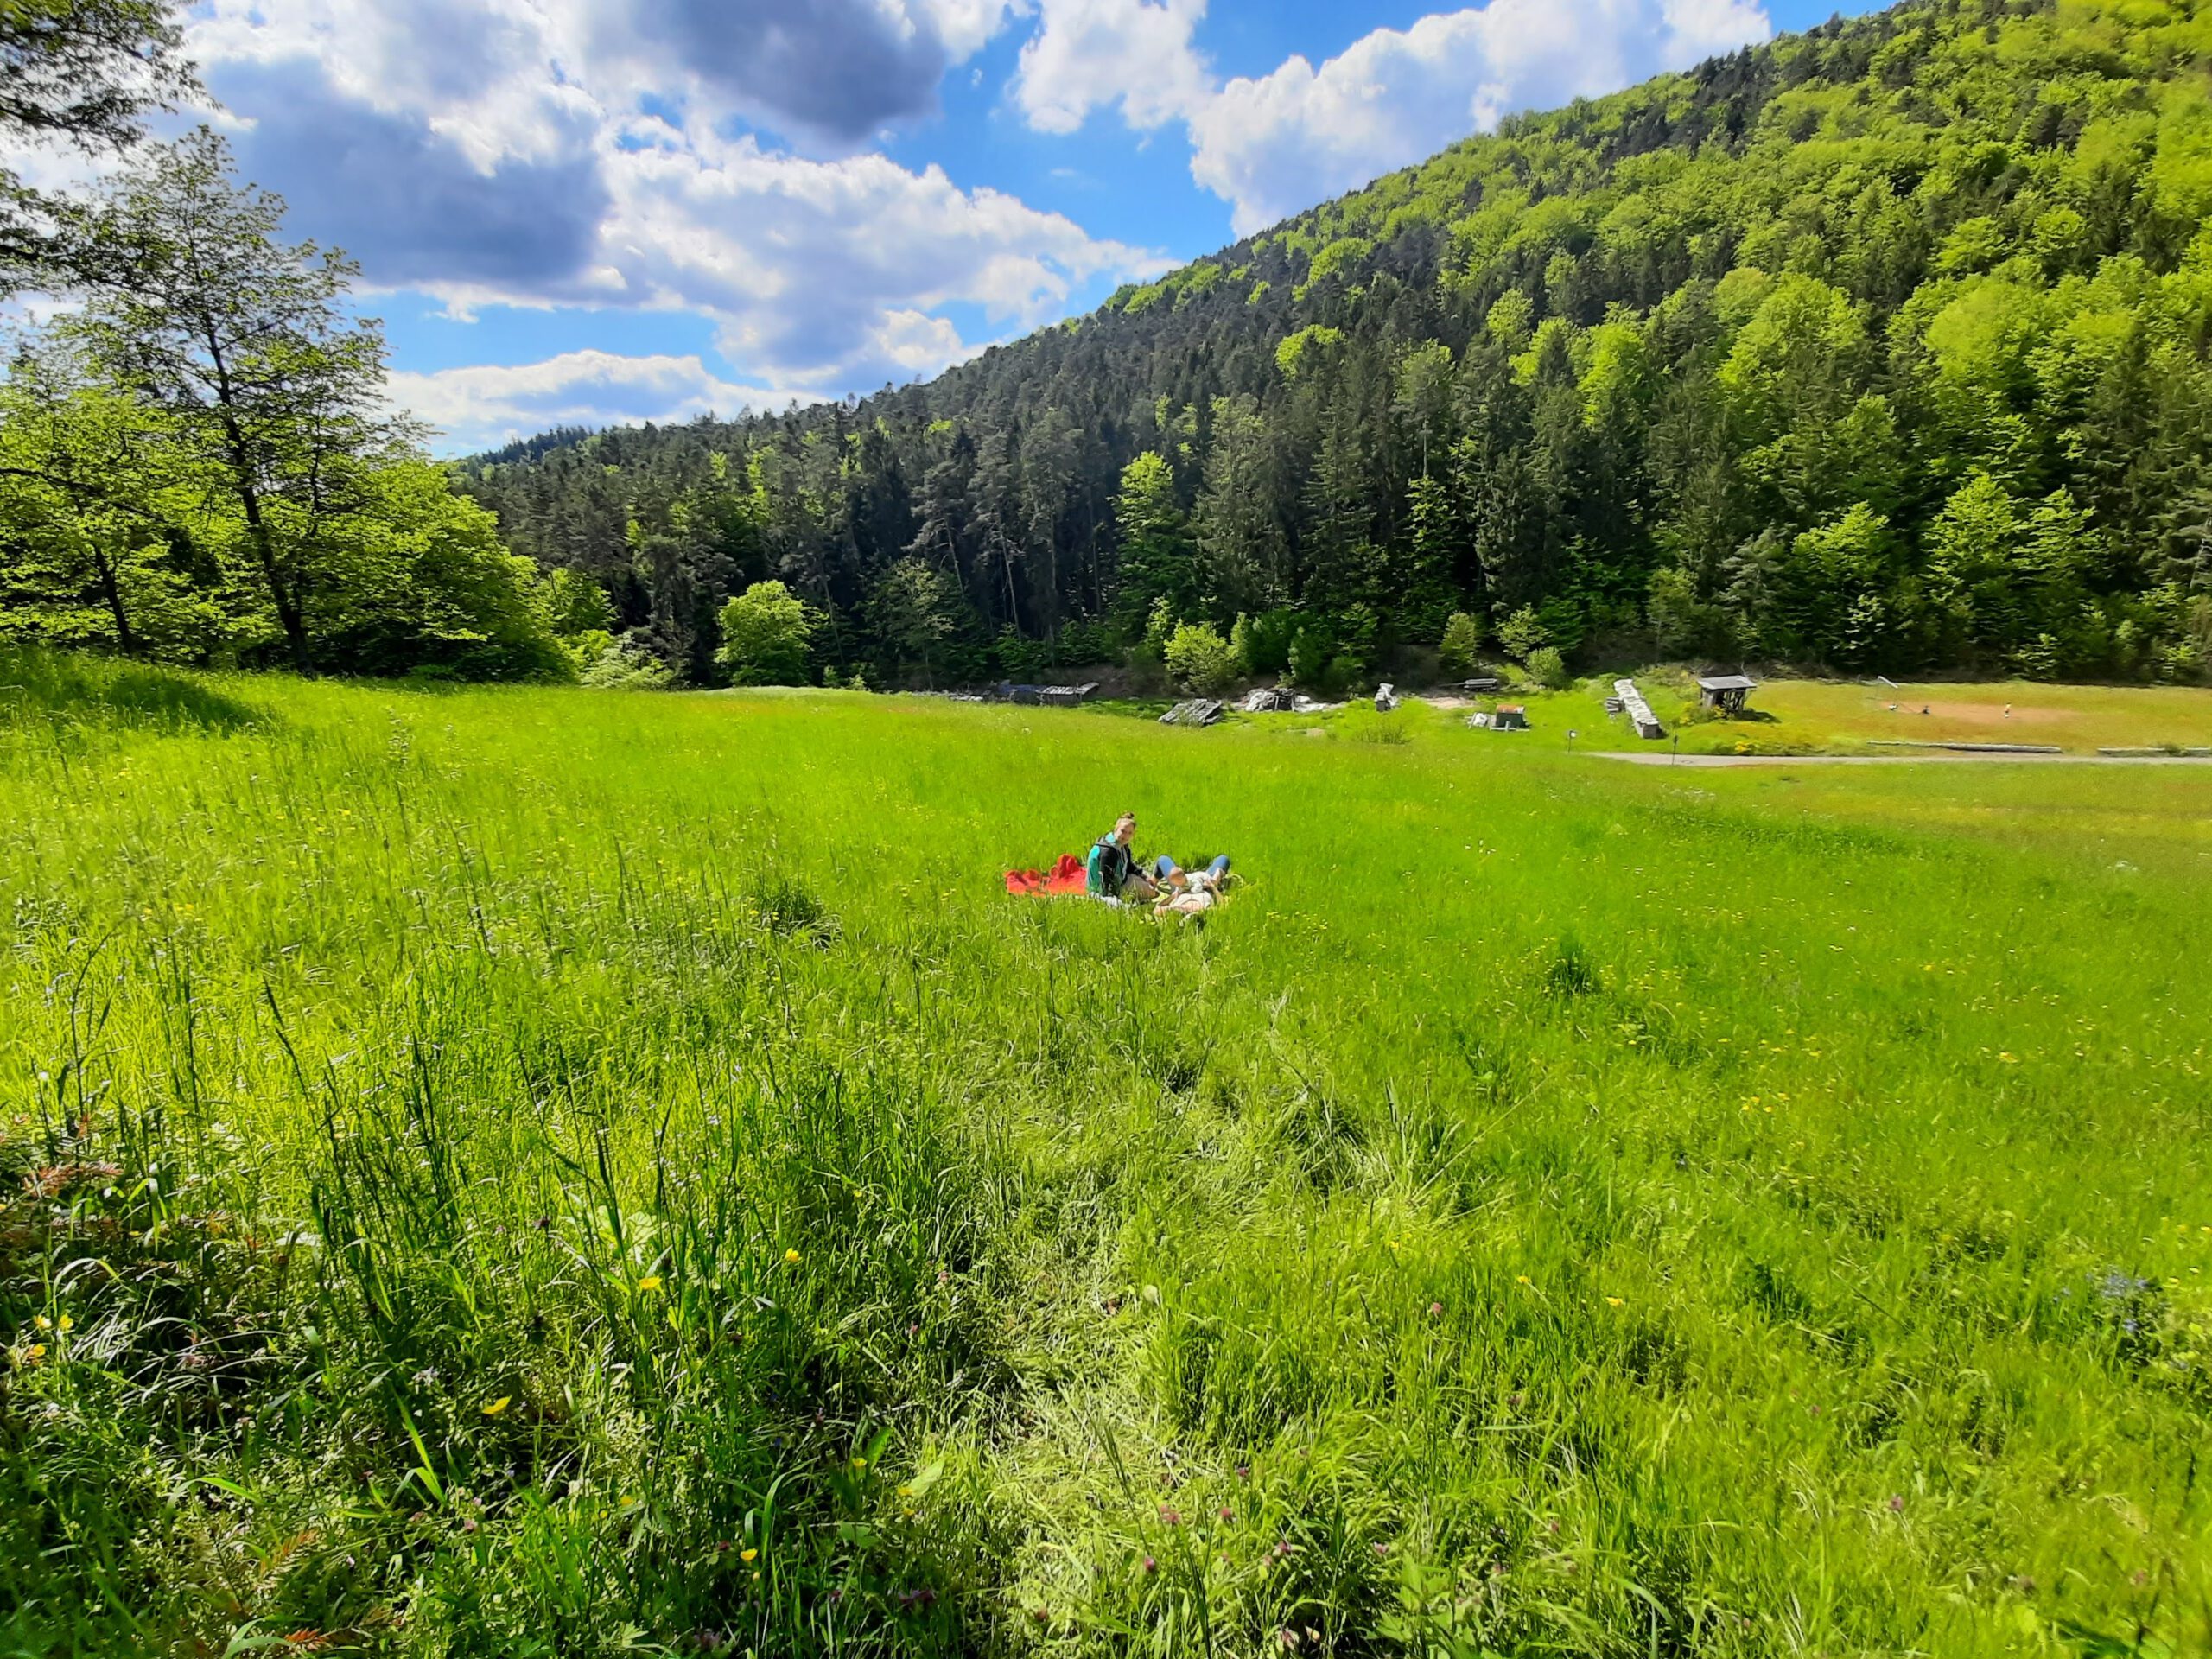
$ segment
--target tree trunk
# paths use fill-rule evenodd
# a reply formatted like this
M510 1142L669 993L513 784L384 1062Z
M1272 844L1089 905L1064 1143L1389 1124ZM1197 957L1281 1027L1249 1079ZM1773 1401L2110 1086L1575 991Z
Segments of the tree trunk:
M303 671L308 667L308 644L303 617L296 596L288 589L276 552L273 537L267 525L241 433L235 421L226 414L223 422L230 446L237 491L246 523L248 536L268 586L295 666Z
M245 440L236 410L235 391L222 344L211 326L205 337L216 377L219 418L248 533L272 598L294 665L303 672L308 666L308 644L302 610L296 595L288 590L265 519Z
M113 563L104 552L94 551L94 563L100 588L116 626L119 652L127 658L138 655L137 643L132 632Z
M276 558L272 538L261 513L257 493L250 482L241 480L240 494L247 521L248 533L270 592L294 664L303 671L308 665L308 645L303 618L295 596L288 591Z

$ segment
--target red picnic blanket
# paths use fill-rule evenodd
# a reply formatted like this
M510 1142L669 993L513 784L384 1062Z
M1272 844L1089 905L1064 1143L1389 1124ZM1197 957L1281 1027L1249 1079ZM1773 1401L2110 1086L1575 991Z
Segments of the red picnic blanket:
M1034 896L1062 896L1083 893L1086 888L1086 872L1083 862L1072 855L1063 854L1048 874L1032 869L1007 872L1004 879L1008 893Z

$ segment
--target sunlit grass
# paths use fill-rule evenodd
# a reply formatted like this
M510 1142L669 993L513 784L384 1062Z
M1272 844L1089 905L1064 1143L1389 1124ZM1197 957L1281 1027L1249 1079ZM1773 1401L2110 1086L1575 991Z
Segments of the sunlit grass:
M1669 735L1659 744L1637 740L1621 716L1606 715L1602 704L1612 694L1613 675L1601 676L1560 692L1507 692L1506 697L1527 706L1535 731L1496 741L1549 748L1564 748L1568 730L1577 730L1580 747L1621 750L1649 749L1692 754L1873 753L1882 743L1985 743L2047 746L2082 755L2104 748L2212 748L2212 692L2200 687L2054 685L2025 682L1883 684L1877 682L1767 678L1751 696L1748 719L1699 718L1694 680L1687 671L1669 666L1635 676Z
M1105 717L858 696L453 692L195 679L169 699L54 698L0 726L0 896L11 921L0 996L1 1329L0 1650L213 1654L262 1634L340 1652L1986 1654L2203 1650L2212 1518L2192 1461L2212 1395L2201 842L2212 776L2093 769L1650 773L1468 733L1450 720L1189 733ZM1247 889L1203 927L1004 895L1000 872L1078 849L1128 806L1146 850L1235 855Z

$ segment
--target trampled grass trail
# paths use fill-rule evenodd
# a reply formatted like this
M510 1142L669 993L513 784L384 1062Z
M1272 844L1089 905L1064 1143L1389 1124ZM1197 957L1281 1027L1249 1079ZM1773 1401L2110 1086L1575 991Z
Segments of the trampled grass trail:
M2205 777L2082 769L1668 775L1477 741L1448 727L1345 721L1325 739L842 695L445 694L240 680L21 691L1 724L0 976L1 1651L36 1655L296 1651L406 1654L2187 1654L2212 1645L2212 1507L2198 1464L2212 1390L2212 1192L2206 1182ZM1004 895L1000 872L1079 849L1128 806L1144 851L1235 855L1247 887L1203 927Z

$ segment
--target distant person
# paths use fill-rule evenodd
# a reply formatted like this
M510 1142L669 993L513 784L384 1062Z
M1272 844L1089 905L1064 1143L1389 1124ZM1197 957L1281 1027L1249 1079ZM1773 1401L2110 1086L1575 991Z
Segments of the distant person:
M1151 899L1158 891L1154 882L1138 870L1131 849L1137 825L1135 815L1125 812L1117 819L1113 830L1093 844L1086 858L1086 893L1092 898L1117 904L1127 899Z
M1179 868L1162 871L1162 887L1154 906L1154 915L1200 915L1223 903L1223 891L1229 876L1229 861L1225 856L1215 860L1205 869L1187 873Z
M1221 903L1218 890L1205 872L1191 875L1187 886L1179 890L1162 890L1154 907L1155 916L1202 914Z
M1195 873L1187 872L1168 855L1162 855L1156 860L1153 873L1154 882L1160 887L1179 891L1192 882L1203 880L1217 892L1230 874L1231 860L1225 855L1215 858L1202 869Z

